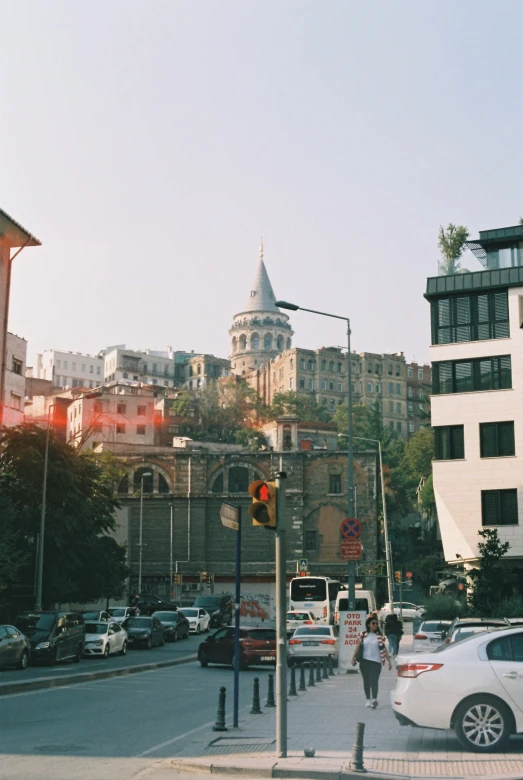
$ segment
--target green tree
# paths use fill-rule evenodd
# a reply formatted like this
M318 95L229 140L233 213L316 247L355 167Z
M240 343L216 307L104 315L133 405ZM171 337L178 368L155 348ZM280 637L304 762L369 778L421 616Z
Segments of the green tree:
M457 226L451 223L446 228L440 225L438 240L438 245L441 255L439 270L440 275L449 275L458 273L461 267L461 258L466 246L466 242L469 237L469 232L467 228L461 225Z
M57 440L50 430L49 443L43 583L44 604L48 605L59 602L94 600L105 596L106 582L100 577L100 562L113 571L123 584L125 551L110 537L115 528L114 510L119 506L113 490L121 475L109 455L101 458L89 451L81 452ZM29 540L36 540L40 526L46 431L35 425L26 425L0 430L0 494L15 522L15 556L27 551ZM12 589L8 586L4 594L7 599Z
M0 496L0 606L6 606L6 595L19 585L30 558L27 542L17 527L16 516L12 507L5 496Z
M272 403L264 412L264 419L271 420L283 416L288 415L296 417L302 422L332 422L332 416L325 406L319 405L307 394L294 391L288 391L281 393L276 393L273 398Z
M425 482L419 494L420 505L425 512L430 515L435 506L435 499L433 481L433 476L432 472Z
M497 528L483 528L477 532L485 541L477 543L480 556L479 568L473 569L469 572L473 584L469 597L470 608L478 615L489 617L497 614L498 607L504 596L502 591L503 577L503 567L500 561L510 548L510 542L500 542Z

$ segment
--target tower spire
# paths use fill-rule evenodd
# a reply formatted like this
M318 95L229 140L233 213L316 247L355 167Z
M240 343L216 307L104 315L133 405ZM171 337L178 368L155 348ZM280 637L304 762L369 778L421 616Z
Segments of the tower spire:
M263 241L263 237L261 237L260 240L260 260L264 261L263 260L264 256Z

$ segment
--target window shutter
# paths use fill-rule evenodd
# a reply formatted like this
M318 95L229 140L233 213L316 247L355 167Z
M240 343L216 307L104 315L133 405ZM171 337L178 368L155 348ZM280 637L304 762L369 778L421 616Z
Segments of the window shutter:
M498 454L501 456L510 456L515 454L514 433L514 422L502 422L497 424L498 430Z
M510 355L508 355L499 357L500 369L500 385L499 385L501 389L509 389L512 387L511 370L511 359Z
M498 455L497 437L497 423L480 424L480 453L482 458L495 457Z
M500 524L505 525L511 525L519 523L518 522L517 490L513 489L509 490L505 490L499 491L501 495L500 506Z
M460 342L471 341L470 314L470 297L459 297L454 300L455 306L455 321L456 325L455 334L455 341Z
M499 491L482 491L482 525L484 526L499 525Z
M451 457L455 459L464 459L464 428L461 424L460 426L450 426L450 441Z

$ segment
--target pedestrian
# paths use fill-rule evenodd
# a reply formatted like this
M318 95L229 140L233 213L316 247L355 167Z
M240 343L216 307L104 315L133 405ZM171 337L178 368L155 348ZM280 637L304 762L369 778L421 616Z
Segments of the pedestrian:
M400 641L403 634L403 625L396 614L394 613L388 615L385 622L385 634L388 639L389 645L389 653L391 657L396 657L398 654Z
M139 596L137 593L133 598L130 605L131 615L132 616L139 616L140 614L140 610L138 606L139 602Z
M358 661L360 665L366 701L366 707L375 709L378 705L378 684L382 666L388 661L389 671L393 667L386 647L385 638L379 633L377 616L369 616L366 621L366 630L359 635L357 644L353 654L352 661L354 667Z

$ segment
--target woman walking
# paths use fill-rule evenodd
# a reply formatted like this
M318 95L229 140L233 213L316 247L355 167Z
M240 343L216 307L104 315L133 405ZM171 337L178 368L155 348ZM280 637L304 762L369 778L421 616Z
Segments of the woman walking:
M353 654L352 665L355 666L359 661L366 699L366 707L371 707L375 709L378 705L378 684L382 666L387 660L390 671L392 667L391 660L386 648L385 639L378 630L378 621L376 616L369 616L366 621L366 630L359 635L358 643Z

